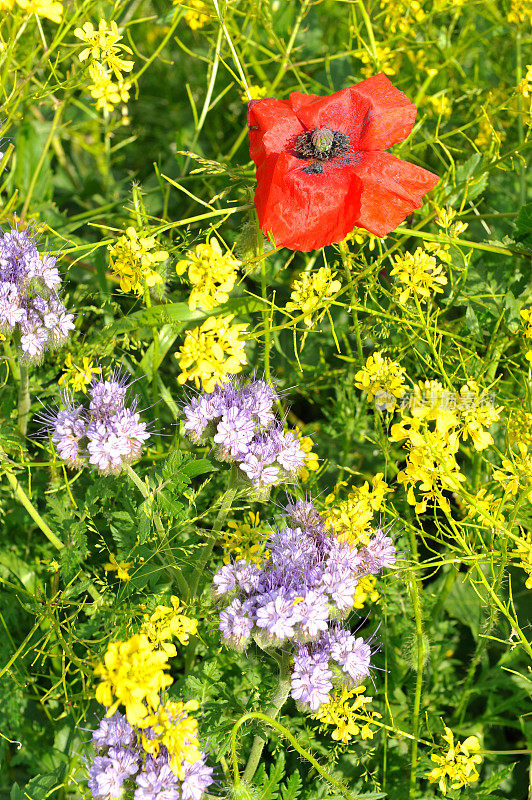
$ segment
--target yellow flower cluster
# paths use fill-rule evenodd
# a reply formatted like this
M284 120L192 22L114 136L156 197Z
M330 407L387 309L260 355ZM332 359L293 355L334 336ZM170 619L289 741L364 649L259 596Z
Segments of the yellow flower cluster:
M152 615L144 614L144 623L141 631L147 636L151 646L155 649L160 649L166 653L169 658L174 657L177 653L176 647L170 640L175 637L183 646L188 645L190 635L196 635L198 624L196 619L185 616L178 597L171 596L171 607L158 605Z
M185 0L185 3L180 0L173 0L174 5L179 5L186 9L184 15L185 20L192 30L196 30L205 26L210 20L209 8L203 0Z
M365 366L354 375L355 386L366 393L369 401L377 398L378 406L392 410L395 406L395 399L403 396L405 390L404 385L405 370L400 364L388 358L383 356L382 352L376 352L367 358Z
M384 28L394 34L398 32L404 34L408 34L413 27L417 27L424 22L427 15L422 4L416 0L381 0L380 4L380 8L386 11L386 15L384 19Z
M480 746L478 738L474 736L470 736L463 742L454 743L454 737L452 731L445 726L445 733L442 737L448 746L447 750L440 755L431 753L431 760L438 765L425 775L430 782L439 782L439 789L445 795L448 789L458 789L466 786L478 780L479 776L477 765L482 762L482 757L478 753Z
M220 533L221 543L224 550L224 564L230 563L232 559L243 559L258 564L267 556L267 552L263 551L262 543L264 539L264 532L261 528L261 522L259 514L251 511L244 516L244 521L229 521L226 526L231 530Z
M470 502L464 501L468 508L466 517L475 518L485 525L487 523L504 524L505 518L501 510L501 499L496 497L484 487L477 491L474 497L474 504Z
M340 281L334 279L335 275L327 265L314 272L303 272L296 278L292 284L291 300L286 305L286 311L299 311L305 314L304 319L305 324L309 327L313 324L312 314L324 300L332 296L340 290L341 286Z
M73 364L72 359L72 355L68 353L64 363L65 370L57 382L61 385L66 385L74 391L85 391L92 381L94 375L101 374L101 367L93 365L92 359L84 356L82 361L83 365L82 367Z
M0 0L0 11L12 11L16 5L23 9L28 17L33 14L39 17L46 18L57 24L61 22L63 11L63 4L62 0Z
M184 342L177 355L181 372L178 377L178 383L182 384L189 380L193 380L198 388L203 387L205 391L212 392L217 384L226 381L230 375L237 374L247 362L245 351L245 342L239 338L246 328L246 324L232 324L234 314L220 317L210 317L200 326L187 332Z
M474 448L479 451L493 444L493 438L486 429L499 419L501 408L495 406L473 380L462 386L458 395L448 391L437 381L420 381L414 388L412 400L408 409L403 409L401 421L391 427L390 442L404 442L408 451L406 467L396 475L398 481L407 487L407 501L414 506L417 513L424 513L430 500L436 503L449 513L450 507L448 501L441 495L444 490L456 492L465 478L461 473L456 459L460 438L472 440ZM417 498L415 489L420 493L421 499Z
M532 65L526 65L526 69L527 71L525 75L521 80L518 86L518 89L523 98L527 99L532 97Z
M391 491L390 486L383 480L383 473L377 473L372 479L372 487L367 481L360 487L355 487L348 493L347 498L339 502L335 494L331 494L326 498L325 503L329 508L327 516L327 522L341 541L347 541L356 546L366 546L370 540L372 531L369 525L375 513L381 509L385 495ZM346 484L342 481L337 487L337 491Z
M252 100L264 98L268 96L268 89L266 86L250 85L249 84L248 89ZM248 94L244 91L241 95L242 102L247 103L249 102Z
M518 543L512 553L513 556L519 559L517 566L521 567L526 572L528 577L525 583L526 588L532 589L532 533L528 533L522 536L522 541Z
M507 16L508 21L517 25L527 22L532 25L532 4L530 0L511 0L510 10Z
M123 292L132 291L139 295L143 294L145 286L150 287L163 283L164 279L155 269L158 264L168 259L168 253L163 250L155 250L158 244L154 236L142 236L132 227L128 227L123 235L113 244L108 246L111 270L120 278L120 287Z
M396 53L387 46L375 44L375 58L372 52L367 51L358 56L364 65L361 69L362 74L366 77L370 77L380 70L390 76L395 75L398 68L397 57Z
M374 732L370 724L383 715L375 711L369 712L365 707L373 698L365 696L366 687L362 685L350 690L344 689L334 692L329 702L321 706L311 718L321 722L324 729L328 726L335 726L331 735L332 739L347 744L354 737L359 735L364 739L373 739ZM354 696L354 701L350 702Z
M90 58L89 73L92 82L89 87L90 94L96 101L96 108L107 113L112 112L115 106L121 102L125 104L129 99L131 83L124 80L122 73L132 71L134 64L133 60L122 59L122 51L131 54L131 49L125 45L119 43L122 39L115 21L108 22L104 19L100 19L97 30L91 22L86 22L82 27L75 29L74 35L87 45L79 55L79 60L83 62Z
M354 603L353 607L357 609L362 609L367 602L376 603L380 596L375 587L376 587L377 578L373 575L365 575L359 579L354 596Z
M317 455L312 449L314 444L312 438L301 436L299 431L297 437L304 455L304 462L299 476L302 483L306 482L310 476L310 472L317 471L319 467L319 460Z
M520 489L525 489L528 500L532 502L532 454L529 447L523 442L516 442L518 453L511 453L511 458L504 458L502 461L501 469L494 471L493 478L503 486L505 493L512 495L517 495Z
M396 287L397 300L400 304L404 304L411 296L418 299L420 303L427 302L431 295L444 292L442 287L447 283L447 279L443 272L443 266L437 264L436 258L428 253L422 248L418 247L414 253L407 253L395 257L391 276L397 276L398 281L404 288Z
M191 310L195 310L198 306L202 309L208 311L227 301L229 297L229 292L233 289L237 276L237 271L241 263L233 257L231 253L223 254L221 247L217 239L212 237L204 244L198 244L194 251L190 251L186 254L186 258L177 262L176 267L176 272L180 277L188 269L188 278L193 287L190 294L188 303Z
M173 772L183 781L184 776L185 762L194 763L202 757L198 739L198 725L196 719L188 715L188 711L196 711L199 707L197 701L190 701L183 703L179 701L161 704L143 720L142 728L150 727L150 735L142 735L142 744L145 751L156 757L162 745L166 748L169 756L168 763Z
M379 241L379 237L363 229L355 228L354 233L349 234L345 241L351 241L360 245L367 245L370 252L374 251L378 241Z
M159 704L159 693L173 682L171 677L165 671L169 655L163 650L154 650L145 634L136 634L128 640L109 643L103 663L97 666L94 674L102 680L96 688L96 700L108 708L107 716L111 716L120 705L124 705L129 723L133 725L141 725L148 714L148 709L156 709Z
M532 307L527 309L521 309L520 314L523 325L523 336L527 339L532 339ZM525 356L529 361L532 361L532 349L528 349Z

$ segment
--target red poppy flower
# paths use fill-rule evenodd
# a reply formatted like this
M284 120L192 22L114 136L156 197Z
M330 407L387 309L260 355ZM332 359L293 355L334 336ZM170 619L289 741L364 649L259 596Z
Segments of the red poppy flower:
M409 136L415 119L416 107L382 73L326 97L292 92L287 101L270 98L252 101L248 104L248 124L251 156L257 167L257 185L255 203L262 232L272 234L276 244L295 250L307 251L343 240L357 225L381 237L393 230L415 209L421 206L423 197L439 180L438 176L420 167L403 161L384 151Z

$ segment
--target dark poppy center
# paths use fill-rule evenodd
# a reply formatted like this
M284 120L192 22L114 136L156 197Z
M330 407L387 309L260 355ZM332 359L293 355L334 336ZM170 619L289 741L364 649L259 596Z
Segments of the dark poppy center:
M350 148L350 140L347 134L337 131L333 131L327 128L322 128L312 131L306 131L298 135L295 140L293 150L296 157L303 159L312 159L322 161L328 161L332 159L345 154Z

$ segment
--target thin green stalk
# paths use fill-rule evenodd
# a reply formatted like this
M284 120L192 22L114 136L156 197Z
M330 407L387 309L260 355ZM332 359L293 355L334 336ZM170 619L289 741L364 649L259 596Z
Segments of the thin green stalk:
M265 716L271 719L275 719L286 701L290 692L291 687L290 672L290 653L283 653L279 662L279 681L274 695L269 706L265 712ZM254 738L251 750L243 775L243 781L251 781L258 767L267 736L262 734L257 734Z
M348 800L356 800L355 796L350 793L347 789L326 770L322 766L314 757L299 744L297 740L287 728L277 721L259 712L251 712L241 717L233 727L230 738L230 746L233 765L234 779L235 787L241 783L238 764L238 760L236 752L236 737L239 729L247 722L253 720L258 720L273 728L285 738L289 741L293 748L316 769L317 772L333 786Z
M416 673L416 682L411 726L413 738L412 742L409 793L409 798L413 798L416 786L416 772L418 757L419 718L420 712L424 659L424 649L420 595L420 587L417 579L411 578L410 591L413 606L416 634L416 648L417 652ZM410 529L410 539L412 555L415 562L419 563L418 557L417 544L414 531Z
M360 327L357 310L357 300L353 284L352 276L349 269L349 251L345 242L341 242L339 247L342 258L342 262L347 282L351 304L350 305L354 326L357 352L360 365L364 363L363 351L361 338Z
M37 164L33 171L29 186L26 194L20 216L20 220L24 220L35 189L36 184L57 127L62 113L65 107L66 101L58 105L52 121L50 131L45 142Z
M223 497L212 531L199 556L194 574L189 587L189 599L195 598L202 573L206 566L217 538L218 534L226 520L228 513L237 494L237 489L232 486L230 480L230 484Z
M3 470L17 498L28 512L34 521L52 544L59 550L62 550L65 546L55 534L41 516L25 492L14 474L6 470Z
M136 473L131 466L126 464L124 469L145 500L149 502L153 499L147 487ZM172 554L169 540L159 515L155 512L152 512L152 517L162 545L170 556L172 561L174 560ZM186 597L188 593L188 585L181 571L172 564L168 564L167 568L177 583L182 597Z
M20 433L25 436L27 432L28 420L30 405L29 382L29 370L27 366L21 363L19 373L20 377L18 397L18 428Z

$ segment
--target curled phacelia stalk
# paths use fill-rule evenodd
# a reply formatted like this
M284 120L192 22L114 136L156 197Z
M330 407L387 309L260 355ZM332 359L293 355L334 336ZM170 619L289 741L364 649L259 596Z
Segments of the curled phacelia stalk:
M71 394L67 392L62 393L62 410L50 410L41 415L40 419L44 422L61 459L71 468L80 468L87 464L95 467L102 474L120 474L125 466L140 458L145 442L150 436L147 425L136 410L138 400L135 396L126 404L129 384L126 376L115 370L109 380L94 380L88 391L89 403L84 405L75 405Z
M236 465L242 478L255 489L267 492L271 486L295 480L304 464L306 456L294 431L284 432L281 422L273 408L278 399L273 389L264 381L258 379L243 384L236 379L216 386L210 393L204 391L196 396L184 408L185 421L184 426L186 433L196 445L213 441L216 459Z
M12 229L8 232L0 232L0 333L8 339L12 339L23 363L33 364L41 362L46 351L64 343L74 328L74 314L68 313L57 292L62 284L54 256L39 253L35 236L27 230Z
M314 712L330 700L333 688L350 688L358 686L370 673L371 646L363 637L355 635L338 623L354 609L357 585L365 576L378 574L383 568L393 566L396 560L396 550L391 538L379 527L366 545L357 548L346 542L341 542L326 526L326 521L312 503L299 500L286 507L287 525L276 530L264 545L268 555L260 567L255 563L241 559L221 567L214 576L214 593L229 603L220 615L219 627L224 643L242 651L252 640L264 649L278 647L293 652L293 668L291 676L291 696L304 708Z

